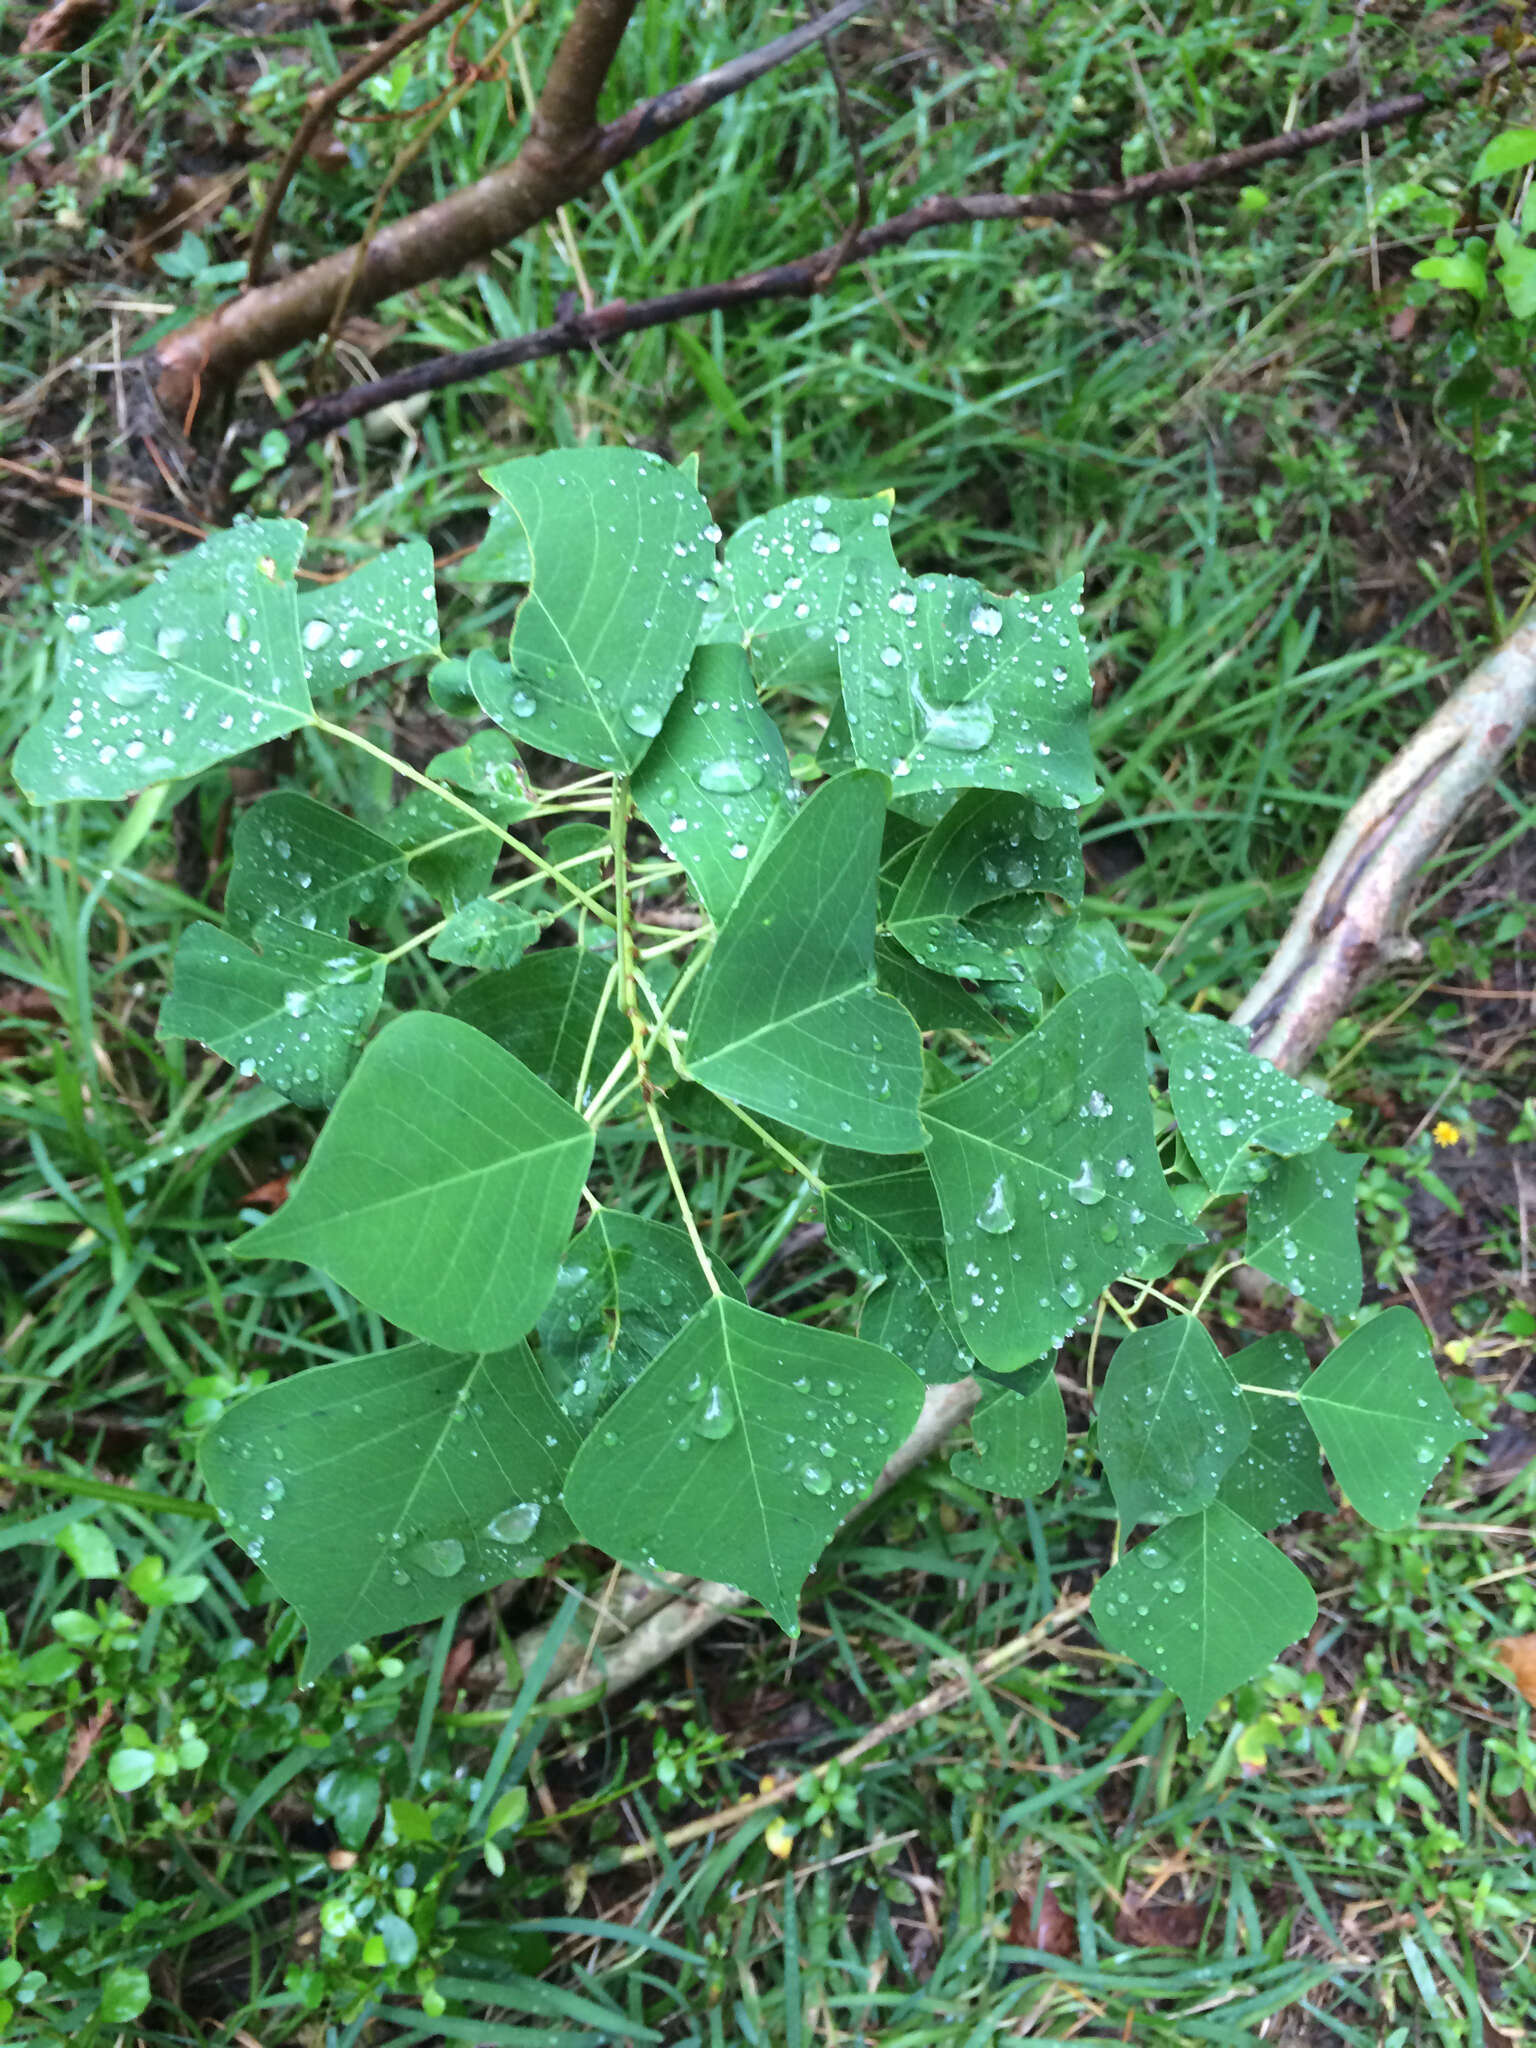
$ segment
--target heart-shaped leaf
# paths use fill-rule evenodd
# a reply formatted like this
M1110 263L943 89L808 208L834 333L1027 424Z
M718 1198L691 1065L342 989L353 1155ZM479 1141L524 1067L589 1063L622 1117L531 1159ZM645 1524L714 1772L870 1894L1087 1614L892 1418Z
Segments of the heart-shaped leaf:
M417 1344L310 1368L253 1393L227 1410L203 1439L198 1460L211 1497L234 1535L282 1597L298 1609L310 1634L302 1676L307 1681L350 1644L438 1616L486 1587L532 1570L575 1538L558 1493L580 1438L552 1398L526 1345L487 1355L457 1355Z
M1144 1066L1140 1013L1130 985L1118 978L1090 983L1062 1001L1041 1025L964 1085L923 1103L923 1120L930 1136L929 1162L947 1229L950 1280L963 1338L983 1363L1004 1374L1017 1371L1055 1349L1088 1311L1099 1290L1163 1245L1197 1241L1177 1211L1158 1162Z
M839 650L843 692L858 761L891 775L897 793L980 787L1026 792L1050 807L1074 809L1096 794L1088 736L1090 676L1078 622L1080 578L1039 597L996 598L971 579L922 575L915 581L866 571L851 580L843 616L850 640Z
M416 1011L393 1021L370 1045L322 1132L304 1172L285 1206L233 1247L239 1256L292 1258L320 1268L389 1321L445 1349L485 1351L503 1348L530 1328L550 1294L592 1156L594 1134L581 1117L513 1056L466 1023Z
M373 926L383 923L398 901L406 867L399 844L298 792L282 790L263 796L244 813L236 827L225 907L230 929L248 935L271 914L311 929L347 938L352 920Z
M1048 1377L1028 1393L996 1387L979 1404L972 1421L975 1449L953 1454L950 1467L960 1479L989 1491L1020 1500L1044 1492L1060 1475L1066 1448L1066 1417L1061 1393L1054 1377Z
M1306 1578L1284 1554L1231 1509L1218 1502L1198 1513L1173 1521L1127 1553L1101 1578L1092 1598L1093 1618L1106 1646L1132 1658L1179 1694L1190 1730L1202 1724L1223 1694L1266 1669L1283 1648L1307 1634L1317 1618L1317 1600Z
M1248 1442L1223 1478L1217 1498L1258 1529L1269 1530L1308 1510L1328 1511L1333 1506L1321 1471L1317 1439L1296 1398L1270 1398L1248 1391L1245 1397L1254 1428ZM1273 1389L1277 1395L1295 1395L1307 1379L1311 1367L1299 1337L1279 1332L1244 1348L1228 1362L1233 1375L1242 1387Z
M717 530L695 485L656 456L637 449L589 447L517 459L484 472L523 532L530 554L529 589L516 614L511 643L511 676L492 682L474 669L470 677L486 713L521 740L584 765L629 773L660 731L699 638L703 602L715 594Z
M308 723L312 713L301 646L294 574L305 530L294 521L254 520L215 532L200 548L171 559L162 578L122 602L69 617L61 680L48 709L17 747L12 769L17 781L34 801L119 797L163 781L190 776Z
M1248 1050L1248 1034L1241 1026L1180 1011L1163 1011L1157 1023L1158 1043L1168 1061L1170 1097L1180 1132L1213 1196L1236 1192L1263 1178L1264 1166L1248 1150L1255 1145L1282 1155L1306 1153L1324 1142L1341 1113L1329 1102Z
M1480 1433L1462 1420L1448 1397L1433 1364L1428 1335L1418 1318L1407 1308L1391 1308L1353 1332L1303 1384L1299 1399L1346 1497L1360 1515L1379 1528L1396 1529L1413 1520L1446 1455L1456 1443L1476 1438Z
M796 1633L799 1590L838 1524L872 1487L886 1459L913 1427L922 1406L922 1385L897 1359L864 1341L764 1314L719 1295L646 1368L584 1444L566 1481L565 1503L584 1539L651 1567L713 1577L748 1591L789 1633Z
M737 646L707 646L696 652L684 687L632 784L635 803L657 834L670 857L682 864L705 910L718 923L725 918L763 851L778 837L793 816L793 795L786 750L775 725L759 705L744 651Z
M363 1036L378 1010L384 991L385 963L380 957L333 935L269 916L256 933L258 952L210 924L197 922L186 930L176 952L172 990L161 1007L159 1034L201 1040L247 1077L254 1074L298 1105L312 1107L332 1103L344 1084Z
M539 1363L565 1414L585 1431L709 1302L712 1294L687 1235L663 1224L607 1208L598 1210L571 1243L559 1270L554 1292L539 1322ZM728 1269L714 1265L716 1283L724 1293L745 1301L740 1285Z
M688 1030L688 1065L694 1077L721 1094L820 1138L881 1154L920 1150L924 1140L916 1109L921 1083L921 1040L910 1014L873 987L876 878L885 802L881 778L856 771L823 784L760 863L721 930Z
M828 1242L871 1284L858 1322L860 1336L889 1350L927 1382L939 1385L965 1375L973 1368L970 1354L961 1346L949 1292L942 1219L936 1193L924 1159L894 1159L833 1150L822 1162Z
M1356 1187L1365 1161L1361 1155L1346 1155L1325 1144L1297 1157L1277 1160L1249 1196L1245 1255L1249 1264L1287 1287L1329 1316L1348 1316L1359 1306L1363 1285L1363 1267L1358 1232L1354 1221Z
M1098 1448L1124 1526L1190 1514L1214 1501L1223 1478L1250 1438L1253 1422L1231 1369L1196 1316L1174 1315L1160 1323L1131 1332L1118 1344L1097 1403Z

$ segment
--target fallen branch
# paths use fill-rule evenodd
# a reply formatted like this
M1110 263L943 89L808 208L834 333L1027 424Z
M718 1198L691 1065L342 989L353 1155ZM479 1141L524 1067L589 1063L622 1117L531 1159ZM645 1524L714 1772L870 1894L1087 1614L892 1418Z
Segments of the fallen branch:
M1435 95L1422 91L1387 98L1313 124L1183 165L1169 166L1112 184L1054 192L939 195L797 259L632 303L618 299L526 334L437 358L303 405L282 426L294 448L382 406L550 356L597 348L622 336L700 315L776 298L810 297L825 289L840 270L938 228L987 221L1014 221L1031 225L1078 219L1244 176L1259 166L1385 127L1471 95L1509 68L1536 65L1536 45L1511 57L1500 56L1456 79Z
M1404 929L1419 874L1438 846L1455 830L1536 712L1536 626L1518 630L1467 677L1376 778L1346 816L1315 873L1271 962L1233 1016L1249 1028L1252 1048L1289 1073L1300 1073L1367 982L1421 951Z
M455 274L549 216L627 159L798 54L870 4L870 0L838 0L826 12L777 39L639 104L605 127L594 122L598 96L636 0L581 0L554 57L521 146L509 164L376 233L362 258L351 248L233 299L161 340L145 362L149 388L162 412L179 420L201 388L229 382L248 366L325 331L338 311L353 314L432 278Z

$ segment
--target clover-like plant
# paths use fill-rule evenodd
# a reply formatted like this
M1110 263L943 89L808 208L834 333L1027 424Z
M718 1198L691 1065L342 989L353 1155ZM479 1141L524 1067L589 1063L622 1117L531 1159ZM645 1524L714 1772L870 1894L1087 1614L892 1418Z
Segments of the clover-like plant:
M1246 1217L1245 1257L1334 1319L1354 1316L1363 1284L1352 1216L1358 1161L1333 1147L1334 1106L1250 1053L1241 1029L1175 1008L1106 920L1084 915L1078 810L1095 795L1077 586L1003 597L962 576L904 574L890 545L888 500L799 499L721 539L691 472L635 450L592 448L511 461L487 473L501 501L463 577L524 587L506 648L442 659L429 550L408 542L334 583L299 587L300 525L254 520L217 534L128 601L70 619L58 694L16 755L16 777L35 799L118 798L292 732L387 759L345 695L371 673L407 662L478 729L423 770L393 762L409 793L391 812L356 818L297 788L260 797L236 829L222 924L194 923L181 941L161 1032L195 1039L325 1121L288 1201L234 1249L317 1269L401 1333L387 1349L294 1372L231 1406L204 1439L201 1470L229 1531L307 1623L309 1671L352 1642L431 1617L583 1540L625 1560L734 1582L793 1632L802 1582L919 1416L925 1382L986 1381L960 1476L1008 1496L1038 1493L1060 1473L1068 1433L1055 1356L1071 1332L1098 1318L1097 1450L1129 1538L1092 1601L1101 1635L1177 1689L1192 1721L1312 1625L1311 1586L1267 1531L1328 1501L1318 1446L1358 1513L1389 1527L1409 1519L1462 1426L1407 1311L1368 1316L1314 1371L1298 1338L1271 1337L1224 1357L1192 1308L1156 1286L1184 1250ZM690 1166L723 1133L808 1189L857 1286L851 1329L756 1308L690 1199ZM662 1167L676 1208L625 1208L639 1153ZM791 759L777 718L818 706L819 751ZM376 1029L394 975L407 1005Z

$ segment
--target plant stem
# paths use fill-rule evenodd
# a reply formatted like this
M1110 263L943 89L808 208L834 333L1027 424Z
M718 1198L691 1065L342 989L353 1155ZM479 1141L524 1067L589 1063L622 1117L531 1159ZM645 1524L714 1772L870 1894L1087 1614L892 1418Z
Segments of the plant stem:
M553 880L603 924L613 924L613 916L591 893L571 881L557 867L484 814L469 801L360 734L317 713L309 720L314 729L362 750L474 821L478 828L490 831L546 879Z
M1477 522L1479 557L1491 633L1496 640L1503 640L1506 631L1496 586L1493 567L1485 462L1482 433L1482 412L1480 402L1474 402L1472 413L1472 456L1474 499Z

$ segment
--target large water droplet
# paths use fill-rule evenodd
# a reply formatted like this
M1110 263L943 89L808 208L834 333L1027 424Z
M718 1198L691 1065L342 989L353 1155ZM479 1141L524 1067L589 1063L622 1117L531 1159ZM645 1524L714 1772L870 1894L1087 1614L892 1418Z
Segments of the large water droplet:
M174 658L189 637L185 628L170 626L161 629L156 636L156 650L162 659L170 660Z
M317 651L334 637L334 628L322 618L313 618L306 622L301 632L301 643L307 651Z
M637 734L644 737L653 737L660 732L663 721L663 713L654 706L643 702L637 702L626 706L624 713L625 723Z
M1068 1190L1076 1201L1084 1206L1093 1206L1105 1200L1106 1190L1091 1160L1083 1159L1078 1173L1068 1184Z
M996 607L979 604L971 610L969 621L972 631L983 636L994 637L1001 631L1002 615Z
M730 1435L736 1426L737 1415L734 1403L728 1390L717 1382L708 1387L703 1406L696 1419L696 1426L700 1434L711 1441L721 1441Z
M882 648L880 652L880 660L886 667L895 667L900 665L902 658L899 648L888 645Z
M465 1556L462 1542L450 1537L436 1539L424 1538L410 1545L402 1555L405 1563L431 1576L446 1579L456 1576L464 1568Z
M515 1547L524 1545L532 1538L540 1520L542 1511L541 1504L536 1502L517 1503L492 1517L486 1528L486 1536L495 1543Z
M800 1477L802 1485L807 1492L819 1497L827 1495L831 1487L831 1476L825 1468L814 1464L807 1464L801 1468Z
M810 536L809 544L811 551L825 555L831 555L840 551L840 538L828 529L819 529Z
M166 690L169 680L160 670L120 669L107 675L101 682L102 693L112 702L125 708L137 706Z
M1057 1291L1060 1299L1070 1310L1080 1308L1084 1298L1082 1286L1074 1280L1069 1279L1061 1283Z
M1229 1138L1237 1134L1238 1128L1237 1120L1230 1117L1223 1117L1218 1122L1217 1128L1220 1135Z
M748 758L726 758L705 763L694 772L694 778L702 788L717 794L745 793L759 786L763 778L763 768L761 762Z
M985 701L944 706L928 709L925 742L948 752L975 753L987 745L995 729L995 713Z
M986 1202L976 1218L977 1227L990 1235L1003 1235L1013 1230L1016 1220L1012 1202L1012 1195L1006 1174L1000 1172L992 1184Z
M535 715L538 709L537 700L527 691L518 691L511 697L509 708L515 717L526 719Z
M274 1502L280 1502L285 1496L285 1490L284 1482L275 1475L267 1477L263 1484L263 1492L268 1499Z
M93 644L100 653L107 656L114 656L122 652L126 644L125 632L119 627L114 626L95 632L92 637Z

